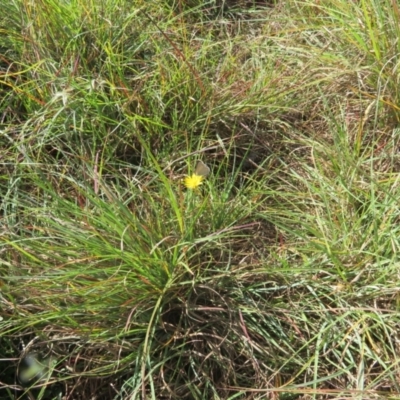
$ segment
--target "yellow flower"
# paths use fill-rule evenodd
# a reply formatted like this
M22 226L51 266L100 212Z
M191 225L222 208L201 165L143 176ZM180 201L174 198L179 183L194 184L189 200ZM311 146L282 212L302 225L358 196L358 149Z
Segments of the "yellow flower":
M204 180L204 176L199 175L195 174L193 174L190 176L185 177L184 182L185 186L189 189L194 189L201 185L203 180Z

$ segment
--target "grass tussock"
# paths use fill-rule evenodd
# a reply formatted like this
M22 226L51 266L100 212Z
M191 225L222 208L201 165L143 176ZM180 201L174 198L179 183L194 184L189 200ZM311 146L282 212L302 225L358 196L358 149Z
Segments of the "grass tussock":
M174 2L140 1L64 2L2 1L0 77L0 398L16 399L330 399L335 398L394 399L400 396L398 285L399 263L399 101L398 84L400 8L392 1L244 1ZM197 180L196 161L206 162L211 173Z

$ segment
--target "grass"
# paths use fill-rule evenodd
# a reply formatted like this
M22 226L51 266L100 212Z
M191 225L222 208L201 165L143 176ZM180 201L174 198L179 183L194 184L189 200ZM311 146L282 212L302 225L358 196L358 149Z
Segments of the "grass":
M343 399L400 399L398 332L400 323L398 278L399 268L399 105L398 83L400 10L393 1L227 1L191 2L123 1L3 1L1 21L0 95L0 345L0 399ZM185 188L184 177L192 174L199 159L212 169L199 188Z

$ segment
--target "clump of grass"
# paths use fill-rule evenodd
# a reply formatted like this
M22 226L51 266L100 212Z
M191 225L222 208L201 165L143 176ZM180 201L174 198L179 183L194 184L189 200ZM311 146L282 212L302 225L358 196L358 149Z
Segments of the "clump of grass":
M6 12L0 22L9 35L0 42L5 51L1 63L2 73L1 198L0 327L1 354L0 385L11 398L133 398L173 399L322 398L398 396L397 328L398 157L396 52L399 14L391 2L298 2L294 0L262 8L255 4L184 3L102 2L89 10L84 3L24 2L3 5ZM211 174L195 184L186 184L199 158L209 165ZM34 359L43 369L27 382L24 361Z

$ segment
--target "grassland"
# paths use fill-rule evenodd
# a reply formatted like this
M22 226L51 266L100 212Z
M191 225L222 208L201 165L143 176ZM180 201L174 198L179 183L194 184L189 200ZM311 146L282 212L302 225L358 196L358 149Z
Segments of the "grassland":
M395 0L307 0L253 1L0 0L0 399L202 399L400 399L399 310L400 83L400 10ZM184 177L192 174L198 159L209 165L211 172L198 188L185 188Z

